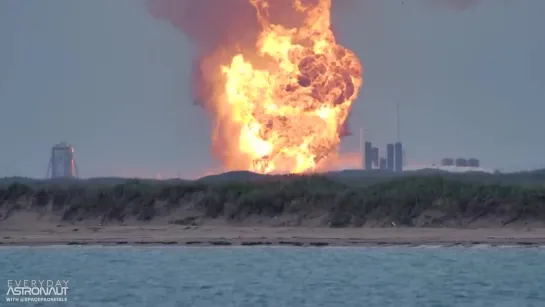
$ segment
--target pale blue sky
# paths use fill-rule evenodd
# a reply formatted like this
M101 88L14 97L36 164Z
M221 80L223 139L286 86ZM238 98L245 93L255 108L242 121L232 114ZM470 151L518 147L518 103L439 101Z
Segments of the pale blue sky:
M166 22L152 18L141 0L46 0L0 0L0 130L2 137L0 152L0 175L45 176L50 146L64 140L74 145L81 174L86 177L115 175L136 176L174 175L179 171L183 177L194 176L217 165L209 151L209 123L203 110L191 104L190 81L192 53L184 35ZM396 137L395 120L395 104L401 105L402 140L405 144L409 164L432 163L446 156L470 156L480 158L484 167L512 170L545 167L545 0L484 1L472 8L461 11L429 5L429 0L388 0L362 0L345 11L335 13L334 22L341 42L355 51L363 62L365 82L350 119L352 131L366 125L372 139L382 144ZM343 140L343 151L358 151L358 136Z

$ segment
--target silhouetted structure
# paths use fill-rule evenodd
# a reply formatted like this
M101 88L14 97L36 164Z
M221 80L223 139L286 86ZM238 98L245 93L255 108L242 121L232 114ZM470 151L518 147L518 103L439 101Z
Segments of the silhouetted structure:
M453 166L454 164L454 159L450 158L444 158L443 160L442 158L441 165L444 166Z
M466 159L462 158L457 158L459 159L456 159L455 163L456 167L467 167L468 165L468 161Z
M70 145L64 142L62 142L52 147L50 160L49 160L47 173L46 174L46 178L74 178L78 177L77 167L75 159L74 148Z
M379 168L382 170L387 170L387 159L385 158L380 158L379 163Z
M395 167L394 160L394 144L390 144L387 144L386 149L387 169L391 171L394 171Z
M480 162L479 160L474 158L471 158L467 160L467 163L469 167L478 168L480 167Z
M372 142L366 141L363 147L363 159L364 169L369 170L376 168L398 172L402 172L404 164L404 151L401 142L392 143L386 144L386 157L382 156L381 158L380 149L377 147L373 147Z
M372 163L374 167L378 168L379 166L379 149L376 147L372 147L371 152Z
M402 143L400 142L396 142L394 145L394 167L395 165L394 171L397 172L402 172L403 170L403 152Z
M364 149L364 159L365 163L364 164L364 168L365 170L369 170L372 169L372 143L370 142L365 142Z

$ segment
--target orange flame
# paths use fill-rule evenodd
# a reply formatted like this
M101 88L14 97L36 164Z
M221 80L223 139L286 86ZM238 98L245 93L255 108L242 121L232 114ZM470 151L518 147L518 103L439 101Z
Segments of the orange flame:
M292 28L270 22L268 0L249 0L256 10L261 30L257 38L254 55L239 52L227 59L228 63L215 68L214 96L212 106L216 122L213 138L216 149L222 150L222 159L227 169L242 169L262 173L288 172L301 173L322 169L336 159L342 131L354 101L363 82L361 64L353 52L337 44L330 26L331 0L318 0L315 4L305 5L299 0L293 0L293 11L303 15L304 19L300 26Z

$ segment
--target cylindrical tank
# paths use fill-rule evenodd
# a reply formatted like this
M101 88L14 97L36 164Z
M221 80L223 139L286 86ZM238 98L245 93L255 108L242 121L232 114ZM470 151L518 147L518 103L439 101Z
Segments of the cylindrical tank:
M454 164L454 159L450 158L444 158L443 160L442 158L441 165L444 166L453 166Z
M395 172L402 172L403 168L403 147L401 142L396 142L394 145L394 158Z
M372 152L371 154L372 148L372 143L367 141L365 142L364 153L364 169L367 170L371 170L372 168Z
M468 163L466 159L464 158L459 158L457 159L456 159L455 163L456 167L467 167L468 165Z
M474 158L470 158L469 160L468 158L468 166L474 168L479 168L480 166L480 161L478 159Z
M380 158L379 168L382 170L386 170L387 168L387 159L385 158Z
M395 153L394 155L394 144L390 143L391 144L387 144L386 151L387 166L388 170L393 171L394 171L395 167L394 160Z
M371 152L372 160L372 164L373 162L374 167L379 168L380 166L380 162L379 151L378 147L372 147Z

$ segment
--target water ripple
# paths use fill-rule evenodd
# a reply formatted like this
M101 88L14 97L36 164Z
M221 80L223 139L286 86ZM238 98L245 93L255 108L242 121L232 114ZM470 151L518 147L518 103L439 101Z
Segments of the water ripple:
M0 275L5 279L69 279L68 302L61 306L190 306L199 307L314 306L381 307L482 306L521 307L542 306L545 301L545 250L538 248L435 248L429 249L405 247L373 248L318 248L274 247L85 247L25 248L0 248Z

